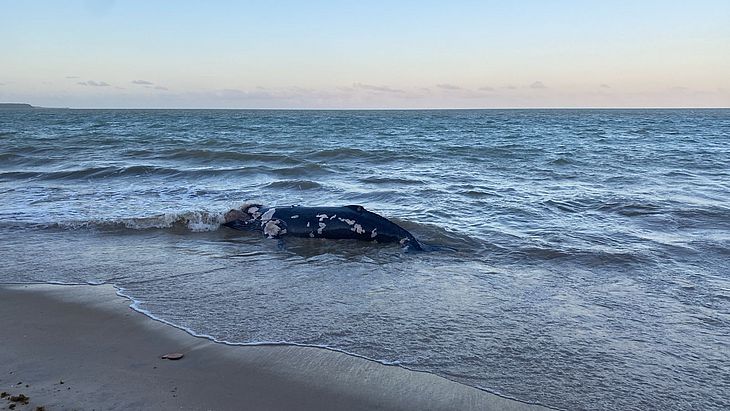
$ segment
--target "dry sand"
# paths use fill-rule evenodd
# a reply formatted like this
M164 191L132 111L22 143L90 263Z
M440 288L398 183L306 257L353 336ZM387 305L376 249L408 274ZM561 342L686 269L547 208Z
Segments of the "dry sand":
M183 331L151 319L129 308L129 301L116 295L112 286L5 285L0 287L0 391L13 395L23 394L29 397L28 403L12 402L7 397L0 399L0 409L33 410L42 405L47 410L68 409L91 410L165 410L169 409L206 410L356 410L362 409L405 410L536 410L544 408L507 399L426 373L411 371L324 349L290 346L229 346L194 337ZM185 357L176 361L160 359L163 354L181 352Z

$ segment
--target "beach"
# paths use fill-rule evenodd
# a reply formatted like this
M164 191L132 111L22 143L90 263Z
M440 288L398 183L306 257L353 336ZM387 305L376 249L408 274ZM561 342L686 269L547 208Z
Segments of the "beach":
M0 391L10 394L0 401L0 409L10 409L9 396L26 395L29 399L27 405L17 401L15 409L98 409L282 410L371 409L394 410L537 410L545 408L511 400L430 374L382 364L342 353L319 348L292 346L231 346L192 336L184 331L161 323L131 309L128 300L117 295L113 286L21 285L2 285L0 289L0 317L3 327L0 338ZM174 361L160 358L168 353L182 353L185 357Z

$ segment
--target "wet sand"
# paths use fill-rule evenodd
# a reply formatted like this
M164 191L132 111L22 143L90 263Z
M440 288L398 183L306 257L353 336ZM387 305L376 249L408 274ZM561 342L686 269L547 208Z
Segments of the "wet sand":
M403 369L324 349L292 346L229 346L194 337L183 331L151 319L130 309L128 300L118 296L112 286L0 285L0 391L9 394L0 400L0 409L33 410L42 405L46 410L67 409L92 409L279 410L537 410L545 408L507 399L430 374ZM161 359L162 354L181 352L185 357L175 361ZM11 402L8 397L25 394L30 400Z

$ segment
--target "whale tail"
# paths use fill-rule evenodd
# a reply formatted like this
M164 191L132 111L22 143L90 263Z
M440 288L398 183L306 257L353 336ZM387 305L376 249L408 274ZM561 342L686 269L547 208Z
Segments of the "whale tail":
M421 248L416 251L431 252L444 251L452 252L456 252L459 251L455 248L447 246L441 245L429 244L421 242L419 242L420 247Z
M413 236L408 232L408 236L404 238L399 242L402 246L404 251L408 252L413 251L426 251L421 243Z
M429 252L444 251L457 252L458 250L452 247L447 246L443 245L429 244L418 240L413 236L408 233L409 237L403 240L402 241L404 251L408 252L412 251L421 252Z

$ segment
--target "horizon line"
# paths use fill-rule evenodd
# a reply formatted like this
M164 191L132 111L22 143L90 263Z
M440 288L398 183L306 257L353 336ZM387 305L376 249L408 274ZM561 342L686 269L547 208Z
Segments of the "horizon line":
M430 107L419 108L407 107L402 108L370 107L359 108L355 107L336 108L320 107L285 108L277 107L257 107L251 108L229 107L59 107L37 106L27 103L0 103L0 106L4 104L28 104L32 107L27 109L88 110L233 110L288 111L429 111L448 110L452 111L461 110L660 110L664 109L668 110L713 109L717 110L730 109L730 106L630 106L626 107L616 106L608 107L596 106L574 107L569 106L561 107L544 106L524 107Z

